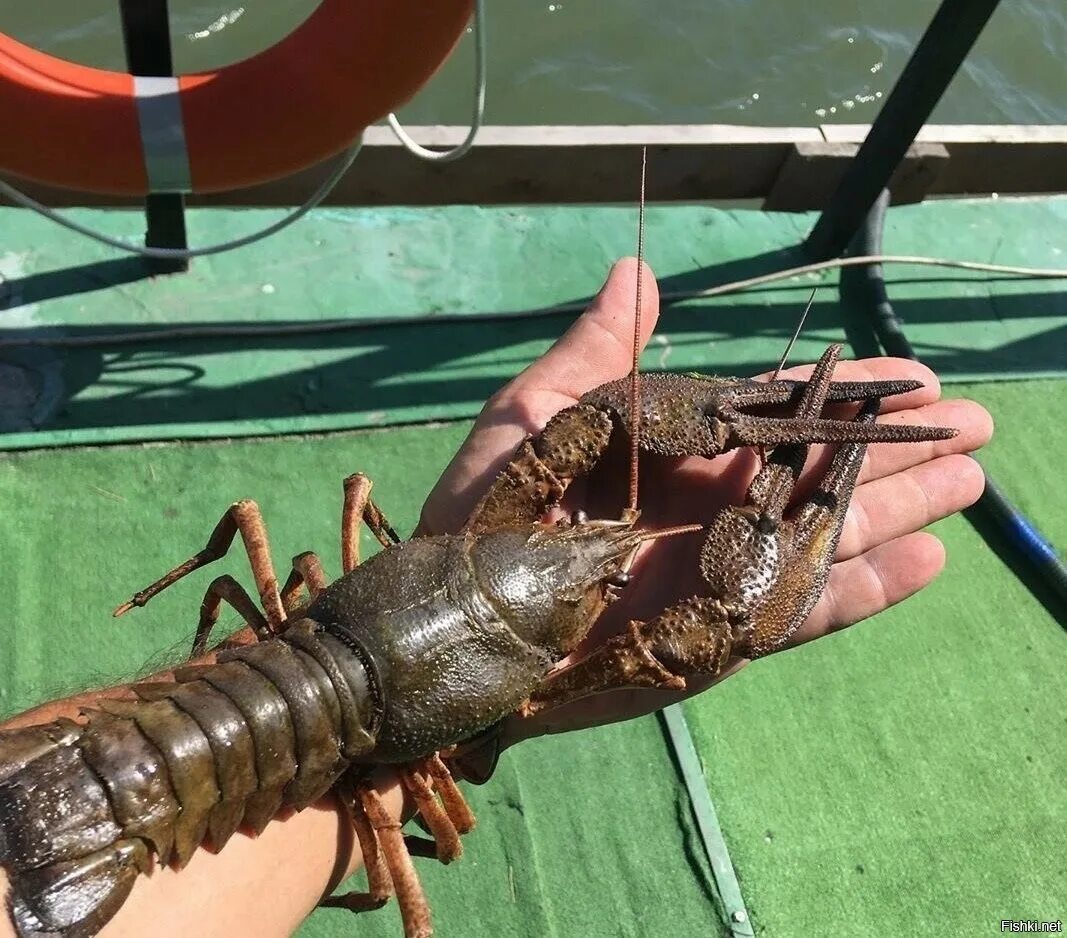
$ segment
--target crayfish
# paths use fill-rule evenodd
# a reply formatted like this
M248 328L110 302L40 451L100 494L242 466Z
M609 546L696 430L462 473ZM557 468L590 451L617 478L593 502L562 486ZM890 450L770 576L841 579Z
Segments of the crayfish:
M459 533L400 541L370 496L371 482L358 473L345 481L342 532L343 576L329 584L314 553L302 553L279 588L258 507L247 499L229 507L202 550L124 604L116 613L141 605L194 570L223 556L239 532L249 557L262 608L228 575L213 580L204 597L193 652L203 652L223 601L233 606L252 628L259 641L219 652L215 663L177 669L173 681L134 684L135 700L99 700L80 723L69 720L0 733L0 862L10 874L9 908L19 935L94 935L119 909L152 855L181 866L205 840L219 850L241 824L260 831L285 805L299 810L332 789L346 808L367 864L368 892L329 899L329 904L360 910L377 907L396 893L409 937L430 934L429 912L404 839L369 780L372 766L395 765L445 863L460 855L459 835L475 823L452 773L472 778L470 753L479 754L483 781L493 763L495 729L509 714L535 714L614 687L681 688L719 673L730 659L763 656L781 647L806 618L823 590L867 443L943 439L955 430L875 423L879 399L918 387L910 381L833 382L838 347L831 346L806 381L667 376L636 376L601 386L555 416L540 434L524 441ZM699 524L651 531L640 527L636 496L617 518L591 519L581 512L546 522L574 480L587 474L618 436L653 455L714 457L738 447L760 447L764 457L743 504L724 508L706 531L699 562L705 588L562 667L609 603L626 587L641 546L656 539L696 534ZM786 512L810 443L838 444L819 486L796 508ZM360 564L357 529L367 523L384 549ZM824 417L826 403L859 402L851 419Z

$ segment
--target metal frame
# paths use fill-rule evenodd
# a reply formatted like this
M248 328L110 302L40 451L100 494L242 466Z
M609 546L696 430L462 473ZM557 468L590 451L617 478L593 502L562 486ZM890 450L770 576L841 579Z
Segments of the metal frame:
M803 247L815 261L840 256L861 226L878 197L907 157L920 168L900 196L906 201L920 200L949 160L948 149L933 143L920 152L913 148L916 138L998 5L998 0L943 0L855 156L843 141L791 141L791 149L746 146L743 132L725 135L750 166L754 155L762 154L772 186L761 191L721 193L723 177L730 178L715 161L721 154L715 146L678 146L675 167L686 184L658 194L654 185L650 199L768 197L767 207L801 209L816 198L819 202L836 177L831 164L848 166ZM120 0L128 67L134 75L168 76L173 74L167 0ZM580 139L552 141L551 137L534 147L533 173L517 188L514 164L508 169L509 191L485 191L484 161L501 157L500 148L484 139L472 159L481 191L467 193L468 199L487 202L574 200L565 178L536 179L555 164L535 154L544 147L582 145ZM182 194L156 193L145 198L147 221L146 244L153 247L186 248L185 199ZM612 201L611 164L623 157L629 167L628 142L613 140L605 146L590 145L597 163L589 172L574 173L575 150L568 153L569 179L580 184L585 201ZM360 186L339 186L357 204L380 204L395 197L395 189L380 186L367 193ZM425 191L441 188L440 167L421 167ZM154 261L154 270L185 270L187 261ZM807 195L799 200L782 190L796 191L797 180L806 181ZM449 201L457 201L456 177L447 186ZM434 204L432 192L414 201ZM407 179L405 191L418 190ZM691 128L698 132L721 128ZM283 182L281 192L293 191ZM814 166L817 183L811 183ZM383 147L382 156L393 156Z

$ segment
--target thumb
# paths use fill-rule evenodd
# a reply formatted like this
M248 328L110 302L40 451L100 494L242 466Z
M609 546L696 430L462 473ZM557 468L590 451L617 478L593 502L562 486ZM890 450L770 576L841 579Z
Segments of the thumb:
M553 392L576 400L588 391L604 383L623 377L631 370L634 338L634 322L638 282L638 260L629 256L614 264L603 286L588 308L547 352L519 375L509 388L513 392ZM653 272L645 263L640 269L641 305L641 324L640 347L644 348L655 327L659 314L659 291Z

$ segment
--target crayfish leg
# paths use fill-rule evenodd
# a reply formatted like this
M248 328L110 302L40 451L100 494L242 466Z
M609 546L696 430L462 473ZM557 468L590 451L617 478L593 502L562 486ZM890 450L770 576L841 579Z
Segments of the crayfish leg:
M203 657L207 650L207 642L211 632L218 619L222 601L226 602L238 612L261 640L271 637L271 628L267 621L243 587L229 573L216 578L208 587L201 604L200 617L191 652L191 658Z
M476 819L465 798L455 781L450 771L437 753L425 760L427 771L433 779L437 790L440 796L446 812L460 834L468 833L476 826Z
M519 709L520 716L527 717L602 692L626 688L681 690L687 687L685 677L677 672L711 671L715 674L729 656L731 645L728 622L718 603L694 597L681 603L648 622L631 622L627 630L613 637L573 665L550 675Z
M406 789L411 793L426 828L433 836L433 853L427 854L446 864L462 856L462 846L459 835L467 833L475 827L475 817L448 769L436 753L428 758L401 768L400 775Z
M345 574L356 568L360 562L359 539L359 525L361 521L365 522L372 533L384 548L400 542L400 538L381 511L369 497L374 483L363 473L356 473L346 478L343 483L344 498L342 514L342 569Z
M433 842L403 836L400 823L389 814L371 780L345 781L337 790L350 818L362 852L368 879L368 891L328 897L321 905L358 912L380 908L395 891L403 920L406 938L425 938L432 933L429 908L411 858L413 853L420 856L434 856L445 864L463 855L460 835L474 828L474 816L444 763L436 754L398 767L402 783L413 799L420 815L434 838Z
M338 797L352 825L359 843L368 881L368 892L362 893L353 891L339 896L329 896L320 903L325 907L343 908L353 912L369 911L382 907L393 893L393 886L388 866L371 822L354 786L344 783L337 787Z
M427 900L402 834L400 822L392 817L385 807L380 796L371 783L365 782L356 786L356 798L367 817L377 841L396 895L404 927L406 938L428 938L432 933L431 917ZM372 882L370 895L374 896L375 888Z
M312 601L327 585L327 579L318 556L314 552L306 551L293 557L291 571L281 591L282 603L288 619L293 618L293 612L306 605L301 596L305 585Z
M245 499L232 504L219 521L202 550L132 597L115 610L114 614L117 618L135 607L142 607L156 595L197 569L222 558L230 548L236 535L240 532L271 631L276 633L284 620L285 615L271 558L266 528L258 505L252 499Z
M400 772L402 782L416 804L419 813L433 836L436 857L440 862L447 864L461 857L463 850L458 831L436 796L429 776L415 768L404 767Z

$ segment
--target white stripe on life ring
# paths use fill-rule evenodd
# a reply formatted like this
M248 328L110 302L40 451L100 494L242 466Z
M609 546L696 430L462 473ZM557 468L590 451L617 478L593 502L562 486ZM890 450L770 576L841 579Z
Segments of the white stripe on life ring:
M179 81L177 77L155 77L133 76L144 160L149 189L154 192L191 192L192 183L180 101Z

